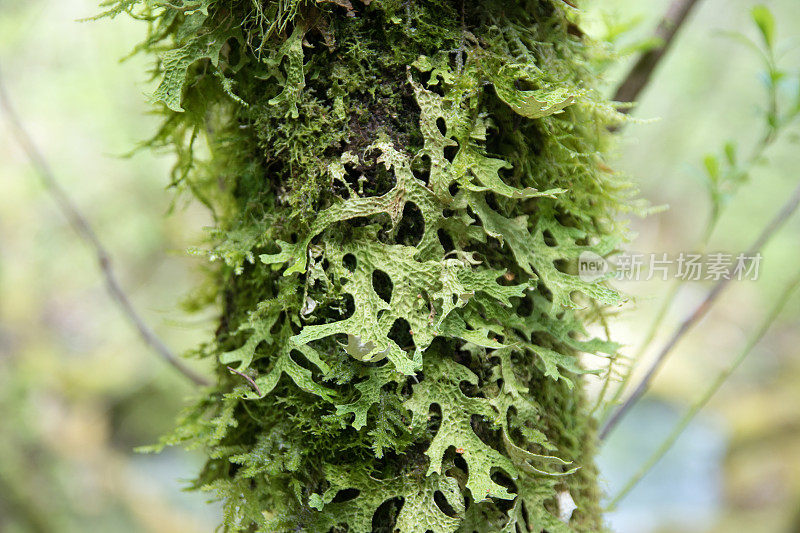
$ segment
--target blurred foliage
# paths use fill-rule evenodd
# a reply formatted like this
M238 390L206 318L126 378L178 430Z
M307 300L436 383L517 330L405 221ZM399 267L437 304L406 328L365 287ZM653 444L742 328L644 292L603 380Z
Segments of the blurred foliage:
M782 69L778 62L775 46L775 20L770 10L762 5L758 5L751 10L752 21L762 36L761 42L755 42L746 35L738 32L727 32L728 36L746 44L761 61L763 70L760 74L766 88L760 112L762 121L761 134L753 143L753 149L744 157L740 155L735 141L730 140L725 143L721 158L711 153L704 156L703 162L705 169L704 177L708 193L708 217L701 238L688 249L692 252L708 252L709 241L716 228L724 208L748 181L753 170L768 162L766 155L772 146L787 137L800 114L800 92L796 91L800 83L800 73L793 75ZM621 376L617 387L601 418L604 422L628 390L635 365L652 346L657 333L662 328L667 313L671 310L682 287L682 280L671 280L668 290L630 361L622 359L619 368L609 370L613 377L614 370ZM607 381L603 386L603 392L609 386Z
M670 204L669 210L633 224L639 235L631 247L641 252L741 251L748 246L796 186L798 80L800 62L795 44L800 15L791 2L772 1L767 4L774 17L751 1L715 2L701 2L634 112L636 118L661 120L628 128L619 163L622 169L640 177L645 196L655 204ZM797 326L800 309L796 296L768 335L712 401L709 407L665 458L609 518L624 531L796 531L799 495L794 478L800 459L800 438L795 417L800 378L797 372ZM680 412L726 367L800 264L796 215L766 248L759 281L734 284L692 334L683 341L655 381L651 401L631 416L607 445L605 468L612 494L658 446L671 427L669 415L649 416L653 402L670 407L663 412ZM623 354L632 355L663 302L673 297L671 284L655 281L626 284L625 289L636 296L636 311L613 323L614 338L629 339ZM644 40L668 2L639 3L623 0L608 0L601 8L607 15L596 14L596 32L604 32L603 16L614 20L642 19L642 24L618 38L619 47ZM674 305L655 332L656 349L700 300L709 286L702 283L684 283L674 295ZM640 371L655 353L650 349L637 366ZM714 145L723 146L715 155L707 156Z
M765 88L765 102L759 107L763 131L748 154L743 158L735 140L725 142L721 157L710 153L704 157L705 175L710 198L711 212L704 238L704 245L714 230L725 206L729 203L742 186L748 183L754 167L765 162L767 152L772 146L782 140L786 131L791 129L800 114L800 73L786 71L779 62L776 38L774 14L764 5L756 5L751 12L751 16L760 34L761 40L757 43L741 32L726 32L729 37L745 44L761 62L762 70L759 74Z
M144 461L132 448L151 443L170 427L191 388L146 348L107 297L91 251L78 240L44 189L3 122L0 126L0 172L4 189L0 197L0 531L208 531L216 519L200 497L183 496L180 491L198 458L177 452L160 460ZM61 181L85 212L112 253L123 283L148 320L177 352L191 346L214 324L199 317L186 318L175 306L197 278L183 251L195 238L185 229L201 227L207 220L201 211L183 210L164 220L171 198L163 191L170 161L152 156L118 157L151 133L155 121L145 115L141 75L118 63L141 35L123 20L114 27L75 22L97 11L94 1L72 0L55 2L41 1L0 1L0 66L7 87L34 137L39 142Z

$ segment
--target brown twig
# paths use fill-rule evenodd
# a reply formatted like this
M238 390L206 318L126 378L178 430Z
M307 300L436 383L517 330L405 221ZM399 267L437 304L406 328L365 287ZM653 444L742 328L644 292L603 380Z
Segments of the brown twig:
M654 71L667 52L675 37L694 6L698 3L698 0L673 0L659 24L653 36L659 41L659 45L642 54L618 88L614 98L616 102L628 103L636 101L643 89L647 86ZM627 112L630 108L621 108L621 112Z
M249 376L229 366L225 367L232 373L236 374L242 377L249 382L249 383L254 390L259 396L263 396L262 392L254 380Z
M19 116L14 107L3 82L2 73L0 73L0 105L10 126L12 133L23 149L46 189L54 199L69 223L80 237L93 249L108 292L125 316L134 326L145 343L152 347L162 358L197 385L206 386L210 383L179 360L145 322L135 309L120 284L112 267L109 254L86 219L58 182L46 159L25 129Z
M602 428L599 435L600 440L605 439L636 402L640 399L649 388L651 382L657 372L672 350L685 335L709 310L722 292L730 284L732 277L718 280L700 304L679 326L648 369L642 380L626 401L622 403ZM800 204L800 184L777 214L764 229L756 240L743 255L750 256L760 253L764 246L797 209Z

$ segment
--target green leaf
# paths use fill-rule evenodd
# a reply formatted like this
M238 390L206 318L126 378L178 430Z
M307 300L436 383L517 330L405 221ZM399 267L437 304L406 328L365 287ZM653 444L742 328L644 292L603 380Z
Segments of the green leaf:
M762 4L754 7L751 11L751 17L756 24L760 32L765 44L769 50L774 50L775 28L775 22L773 14L768 7Z
M704 165L708 176L711 183L715 185L719 183L720 178L720 174L719 161L713 154L709 154L704 157Z
M737 151L736 144L731 141L727 141L724 146L724 151L728 165L731 167L737 167Z

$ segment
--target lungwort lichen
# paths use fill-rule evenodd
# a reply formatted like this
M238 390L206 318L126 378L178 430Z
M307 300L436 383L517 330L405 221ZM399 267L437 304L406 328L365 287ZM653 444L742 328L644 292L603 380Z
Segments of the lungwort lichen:
M628 199L626 186L602 163L608 128L619 116L596 89L591 69L592 45L576 26L576 10L559 0L173 0L125 0L111 4L105 16L127 12L148 22L150 31L141 48L156 55L154 103L164 109L164 123L149 145L177 152L172 186L209 206L215 221L207 254L212 263L209 286L193 304L219 306L222 315L215 337L197 353L216 362L217 381L183 417L176 431L163 442L201 447L209 457L195 484L223 499L226 531L451 533L455 532L596 531L602 528L592 456L593 426L582 393L580 353L615 354L614 343L587 337L588 310L619 304L620 296L600 281L585 281L575 274L576 260L583 251L607 255L621 240L620 212ZM565 498L577 504L574 514L557 507Z

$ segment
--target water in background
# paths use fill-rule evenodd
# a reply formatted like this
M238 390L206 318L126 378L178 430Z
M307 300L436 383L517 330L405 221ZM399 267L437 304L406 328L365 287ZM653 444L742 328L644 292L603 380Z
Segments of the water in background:
M657 531L706 531L716 522L723 502L723 463L725 458L727 438L725 430L714 418L698 416L686 429L675 445L663 458L620 503L616 511L608 513L607 521L617 533L651 533ZM633 409L623 423L611 434L598 459L598 465L609 496L615 495L661 443L683 413L669 404L657 401L643 401Z

